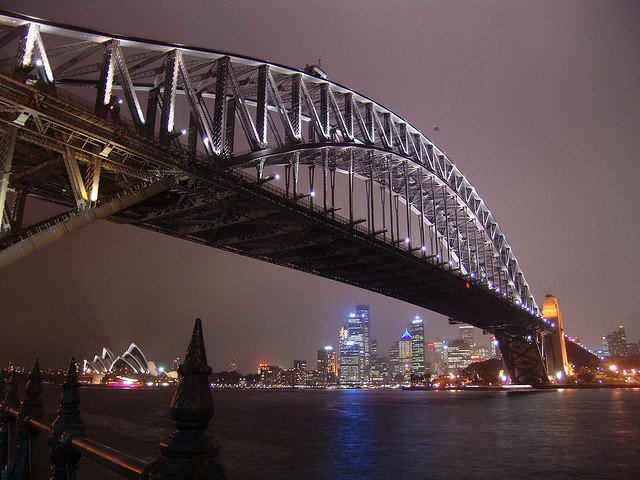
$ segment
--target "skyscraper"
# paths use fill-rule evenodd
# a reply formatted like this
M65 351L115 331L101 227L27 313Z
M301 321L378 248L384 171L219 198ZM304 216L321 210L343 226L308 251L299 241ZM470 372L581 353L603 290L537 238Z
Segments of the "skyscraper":
M322 382L335 382L337 376L337 371L336 352L332 346L326 346L322 349L318 350L317 355L317 370L320 376Z
M436 351L436 347L435 342L426 342L425 347L425 361L426 359L425 367L426 373L431 374L436 373L436 369L439 363L438 355Z
M475 342L474 341L474 333L473 326L469 325L463 325L459 326L459 336L461 340L465 341L471 346L473 346Z
M402 372L401 364L400 360L399 351L399 341L395 341L391 346L389 350L389 368L392 375Z
M623 357L628 355L626 336L626 334L624 326L620 325L612 332L604 337L603 338L603 345L606 356L619 357Z
M412 344L413 338L410 332L406 328L398 343L398 352L399 356L400 370L402 373L409 374L411 370L412 358Z
M424 328L424 320L420 318L417 314L411 322L411 334L412 338L411 347L411 370L414 375L424 375L426 372L425 368L426 360L426 356Z
M438 360L436 364L432 367L432 373L437 375L441 375L446 373L446 367L448 359L448 346L446 340L434 341L435 356Z
M377 340L370 340L370 362L372 367L376 362L378 355L378 347Z
M366 380L369 376L371 367L371 358L370 327L370 309L369 305L356 305L356 316L360 319L362 331L363 363L363 374Z
M463 340L457 339L455 340L450 340L447 344L447 368L449 372L455 372L461 369L463 369L470 365L471 361L471 352L469 344Z
M343 342L340 348L340 384L358 384L362 383L361 370L362 363L361 359L362 357L359 345L354 340L348 340Z
M355 349L359 352L358 373L360 383L366 383L369 378L371 362L370 349L370 340L369 336L370 330L370 314L368 305L358 305L355 312L349 313L346 323L340 330L340 363L341 369L340 378L343 378L342 370L343 358L343 353L349 357L348 363L353 367L353 357ZM348 343L350 343L349 348L342 348ZM352 379L349 383L353 383Z
M491 336L490 345L490 358L496 358L501 359L501 353L498 347L498 342L495 337L494 335Z

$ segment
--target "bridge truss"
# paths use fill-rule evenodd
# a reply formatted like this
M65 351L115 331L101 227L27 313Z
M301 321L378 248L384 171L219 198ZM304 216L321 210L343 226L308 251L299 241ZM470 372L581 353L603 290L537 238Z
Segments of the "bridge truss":
M0 265L5 265L99 218L124 222L352 284L411 302L496 333L514 380L532 383L546 382L540 337L554 327L543 318L506 237L478 193L444 152L414 126L381 105L323 77L259 60L210 50L115 36L64 26L5 12L0 18L0 126L2 151ZM31 196L60 206L60 212L32 225L23 225L24 202Z

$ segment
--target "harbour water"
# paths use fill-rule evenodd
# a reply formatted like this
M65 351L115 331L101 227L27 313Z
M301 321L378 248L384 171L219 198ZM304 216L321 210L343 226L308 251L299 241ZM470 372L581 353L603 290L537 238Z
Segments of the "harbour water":
M267 479L291 480L316 479L522 479L536 478L633 479L640 479L640 389L607 389L603 390L554 390L537 393L511 393L491 391L311 390L217 390L213 391L215 410L211 431L221 446L221 459L230 480ZM158 442L172 430L168 407L173 391L169 389L152 390L85 388L81 392L83 417L90 437L148 461L158 456ZM117 478L110 472L84 459L80 463L81 478L97 480ZM59 389L49 386L43 394L48 418L53 418Z

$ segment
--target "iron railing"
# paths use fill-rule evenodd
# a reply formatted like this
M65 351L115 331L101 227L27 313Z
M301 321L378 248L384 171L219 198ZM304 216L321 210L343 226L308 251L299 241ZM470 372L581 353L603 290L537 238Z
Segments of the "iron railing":
M156 461L146 462L87 437L85 425L79 412L80 399L76 360L71 358L62 389L57 418L52 423L43 419L43 403L40 397L42 390L42 378L38 360L29 374L25 390L25 399L18 401L16 372L12 370L6 383L3 370L0 380L0 392L5 392L0 408L0 466L3 480L33 480L37 479L36 466L35 438L41 434L46 435L50 461L50 480L75 480L77 465L81 457L85 457L107 468L123 478L132 479L166 480L225 479L224 469L217 460L218 449L206 430L213 415L213 405L209 383L211 368L207 363L200 319L197 319L183 364L179 366L180 381L171 403L171 415L177 430L160 443L160 455Z

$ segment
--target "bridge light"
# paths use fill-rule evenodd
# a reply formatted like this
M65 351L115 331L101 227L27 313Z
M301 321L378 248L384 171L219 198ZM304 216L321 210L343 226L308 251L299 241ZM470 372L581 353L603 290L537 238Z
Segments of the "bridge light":
M41 66L43 65L43 61L41 59L37 59L35 63L36 63L37 66Z
M315 197L315 191L312 191L308 194L312 197Z
M406 237L404 241L406 242L404 243L408 243L406 244L410 243L410 238L408 237Z
M280 176L277 172L274 176L274 177L275 180L279 180L280 178Z
M185 135L187 132L187 130L183 128L180 130L180 134L183 135Z
M202 140L204 144L208 144L209 142L209 138L208 136L204 136L202 139Z
M472 285L468 282L467 281L465 285L468 290L471 286Z
M426 246L422 246L421 249L421 251L425 252L426 250Z

